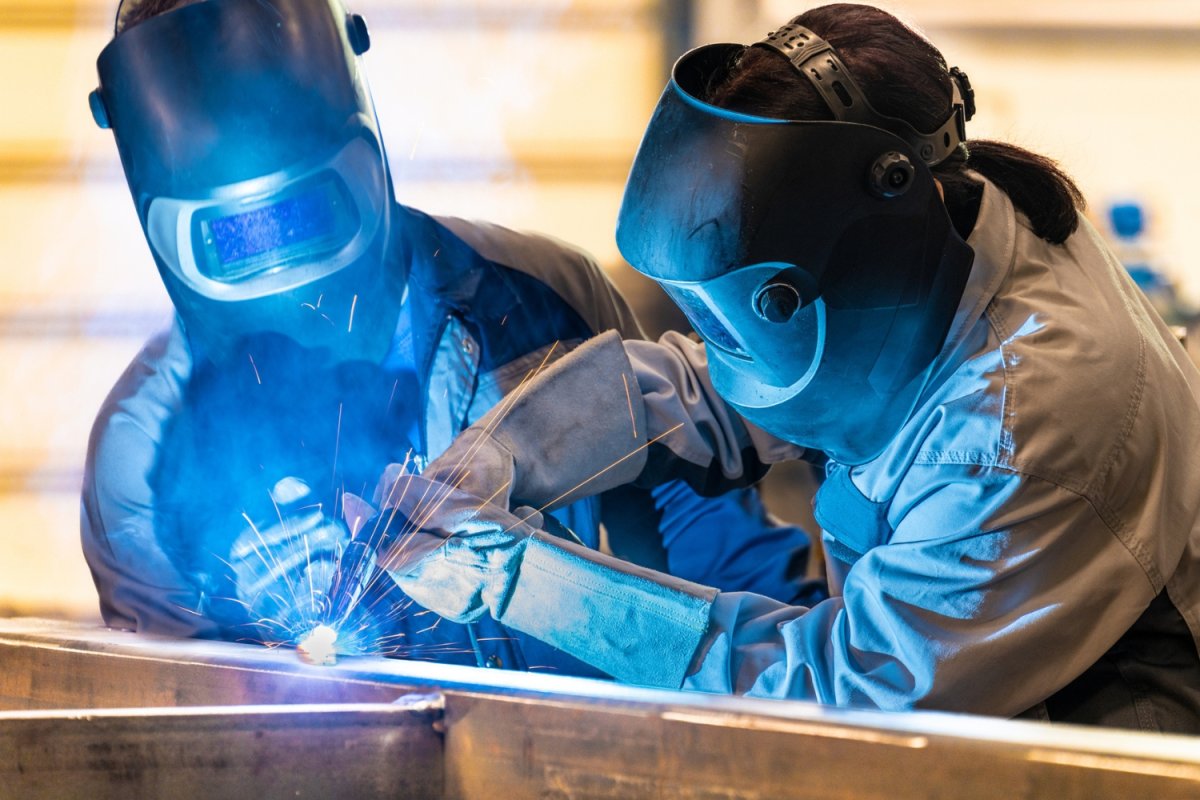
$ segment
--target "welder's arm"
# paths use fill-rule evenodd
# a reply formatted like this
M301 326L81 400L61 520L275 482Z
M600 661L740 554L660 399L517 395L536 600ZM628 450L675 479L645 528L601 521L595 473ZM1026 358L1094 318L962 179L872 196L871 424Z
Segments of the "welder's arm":
M893 503L895 527L889 542L869 549L848 571L842 595L803 609L740 593L720 594L712 606L711 626L683 685L686 689L815 700L830 704L897 709L925 708L1013 716L1050 696L1102 657L1131 626L1160 591L1130 551L1086 499L1060 486L1007 469L938 463L913 466ZM851 542L852 528L835 534Z
M81 500L81 543L98 592L102 617L109 626L177 636L212 637L218 635L217 625L200 614L201 598L194 584L179 571L160 540L155 524L156 498L152 485L165 430L181 406L181 393L191 371L191 358L177 321L170 328L149 341L120 378L97 415L89 444Z
M680 477L702 493L711 494L758 480L766 464L797 457L804 451L749 426L724 404L709 382L703 347L680 335L666 334L660 342L623 341L611 331L593 338L519 387L465 432L426 470L425 475L507 507L510 503L552 508L634 481L650 486ZM386 505L386 495L375 499Z
M829 704L892 709L933 708L1013 716L1047 697L1099 659L1142 613L1159 591L1134 557L1085 499L1059 486L1005 470L940 464L914 468L919 486L889 542L867 551L849 571L843 594L806 609L743 593L717 593L550 539L498 509L472 498L452 502L443 528L415 560L393 552L388 571L419 603L453 618L485 612L623 680L662 687L820 701Z

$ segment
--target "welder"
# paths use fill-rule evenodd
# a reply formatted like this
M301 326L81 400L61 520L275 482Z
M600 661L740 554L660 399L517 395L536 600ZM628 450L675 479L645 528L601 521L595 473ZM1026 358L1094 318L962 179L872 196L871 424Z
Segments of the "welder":
M362 491L345 473L352 404L364 394L355 384L312 404L323 416L296 421L283 414L332 381L345 363L366 364L396 395L376 404L354 440L377 442L374 482L386 464L404 457L416 472L530 372L605 329L637 339L641 329L590 257L559 242L490 225L428 215L397 203L361 57L371 44L365 21L332 0L125 0L118 9L114 37L98 57L99 87L88 98L97 123L113 131L138 218L176 312L173 324L146 344L106 399L92 431L82 498L82 540L108 625L164 634L295 643L301 633L290 600L308 594L310 623L332 604L316 598L352 542L343 515L345 490ZM678 484L577 502L561 512L562 521L592 548L598 545L601 516L620 511L620 538L679 575L790 599L808 590L796 570L765 562L758 553L783 549L802 557L808 542L802 530L772 525L755 494L709 500ZM469 626L444 625L401 595L371 602L385 617L384 637L429 646L433 658L504 667L546 666L595 674L591 668L488 619ZM306 466L254 448L239 435L262 423L275 446L311 454L319 437L325 450ZM738 536L718 561L702 542L730 529ZM231 405L205 409L201 385Z
M660 283L694 322L703 346L669 334L655 344L600 336L548 370L507 417L470 428L424 478L442 478L462 447L505 467L511 494L544 507L605 465L616 465L590 487L684 477L710 489L759 472L771 463L821 454L827 476L814 501L829 565L832 597L804 608L630 568L537 531L538 518L479 503L496 489L480 477L440 489L445 501L406 546L384 558L393 576L422 603L454 620L489 615L555 644L622 679L643 684L894 710L923 708L1200 733L1200 474L1195 453L1200 437L1200 373L1081 213L1079 191L1055 163L1017 147L965 137L975 90L931 44L890 15L868 6L840 4L809 10L759 43L706 45L681 57L646 132L625 193L616 238L627 260ZM547 447L565 429L612 444L605 452ZM604 388L623 381L639 389L633 411ZM399 508L406 518L421 506L410 499ZM641 438L626 446L633 423Z

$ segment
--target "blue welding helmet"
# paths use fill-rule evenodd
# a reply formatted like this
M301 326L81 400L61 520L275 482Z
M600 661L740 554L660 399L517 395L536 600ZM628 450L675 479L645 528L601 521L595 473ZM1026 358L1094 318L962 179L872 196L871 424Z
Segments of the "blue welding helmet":
M332 0L206 0L180 6L125 29L124 20L135 0L126 0L118 12L117 33L98 58L99 87L89 98L98 125L112 128L139 218L163 279L193 345L215 360L228 357L238 339L271 332L339 358L379 360L391 342L403 288L403 274L386 266L392 191L376 115L358 56L370 46L364 21Z
M854 122L843 107L833 110L839 121L789 121L737 113L703 102L704 88L734 64L746 47L719 43L692 50L679 60L637 152L619 215L616 243L630 264L659 283L685 313L706 344L710 374L718 393L745 418L772 434L853 465L876 457L911 413L949 329L970 270L972 251L954 231L928 166L952 153L962 139L962 119L952 116L936 134L919 134L902 121L883 117L866 106ZM826 48L814 54L827 85L850 79L828 45L804 31ZM867 102L853 85L846 96L859 106ZM841 103L841 92L835 88L827 103Z

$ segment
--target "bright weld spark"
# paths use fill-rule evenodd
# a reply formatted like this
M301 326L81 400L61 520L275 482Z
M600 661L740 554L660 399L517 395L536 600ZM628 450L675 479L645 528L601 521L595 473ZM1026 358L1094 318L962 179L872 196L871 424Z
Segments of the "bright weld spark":
M310 592L310 602L312 609L316 608L315 590L311 566L311 554L309 538L306 534L303 538L305 548L306 562L308 566L307 573Z
M251 545L251 549L269 571L278 570L282 571L282 565L275 559L266 543L264 538L259 530L247 513L243 511L242 515L249 525L259 541L267 552L267 556L264 556L262 551L256 545ZM266 559L268 555L275 562L274 566Z
M396 391L398 387L398 379L395 379L384 414L390 414ZM409 454L411 455L411 450ZM407 455L406 460L407 462Z
M358 295L354 294L352 301L352 305L350 311L347 332L352 332L352 328Z
M511 483L511 481L507 481L490 496L484 500L482 502L477 508L477 510L481 510L489 504L507 488Z
M261 377L258 370L253 358L252 354L247 354L253 370L255 374L257 383L260 385L262 384Z
M340 444L340 435L343 412L343 403L339 402L339 406L335 439L335 448L333 456L333 462L331 478L331 486L336 486L337 466Z
M177 604L173 603L171 605L176 608L189 614L200 617L204 616L202 612Z
M424 134L426 126L426 121L423 120L411 147L409 155L409 159L410 161L414 159L419 145Z
M303 662L316 665L331 665L336 664L336 643L338 636L337 631L326 625L318 625L304 637L297 646L297 652Z
M295 587L287 576L287 572L280 561L274 557L261 532L244 510L242 514L254 532L259 541L275 563L274 570L266 561L255 547L255 551L268 569L273 571L277 571L282 575L294 600L299 597ZM285 534L290 537L291 533L289 526L273 494L269 490L267 493Z
M624 385L633 433L632 434L634 439L638 438L636 418L634 413L630 390L627 376L623 372L622 377Z

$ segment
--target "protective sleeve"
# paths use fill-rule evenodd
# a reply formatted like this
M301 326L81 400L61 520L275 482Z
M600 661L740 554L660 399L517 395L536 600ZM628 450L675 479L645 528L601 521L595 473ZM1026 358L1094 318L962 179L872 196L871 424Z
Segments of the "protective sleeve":
M1011 716L1046 698L1100 658L1134 622L1158 592L1116 531L1109 528L1085 499L1057 485L1001 468L946 464L914 466L905 479L912 492L890 515L894 533L889 541L867 551L848 571L842 595L806 608L788 606L748 594L719 594L712 607L710 626L682 686L693 690L814 700L831 704L889 709L932 708Z
M184 637L216 637L216 627L195 611L201 602L197 592L172 563L157 537L154 522L155 500L151 482L165 428L182 403L182 390L191 372L191 359L178 319L170 328L151 339L127 368L101 407L90 437L81 498L81 544L99 595L102 618L109 626Z

